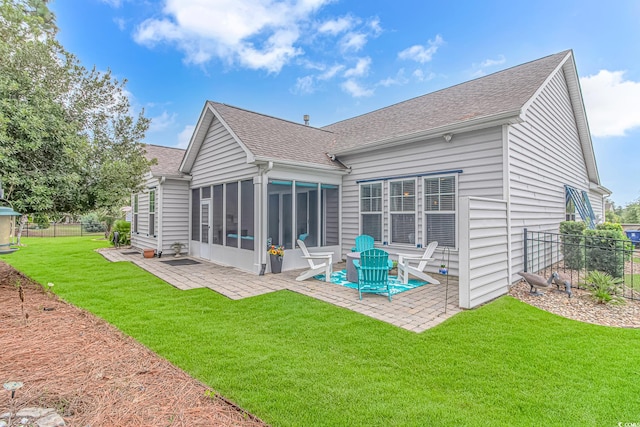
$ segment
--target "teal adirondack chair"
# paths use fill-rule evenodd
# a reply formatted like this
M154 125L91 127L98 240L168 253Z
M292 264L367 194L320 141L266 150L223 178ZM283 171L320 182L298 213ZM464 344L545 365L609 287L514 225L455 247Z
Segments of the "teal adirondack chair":
M355 240L355 247L352 248L352 252L362 252L374 248L374 238L368 235L358 235Z
M362 298L362 292L379 293L386 292L390 302L392 299L388 275L390 265L388 257L388 253L380 249L370 249L360 253L360 260L354 260L354 265L358 272L358 288L360 301Z

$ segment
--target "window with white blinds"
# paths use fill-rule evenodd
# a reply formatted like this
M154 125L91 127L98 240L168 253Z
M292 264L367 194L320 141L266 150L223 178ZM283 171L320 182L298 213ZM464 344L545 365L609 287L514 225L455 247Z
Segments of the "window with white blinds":
M416 182L414 178L408 180L390 181L389 186L390 218L391 216L391 243L412 244L416 243L415 235L416 231Z
M424 178L424 202L426 237L425 245L437 240L439 246L455 248L456 238L456 180L455 176L440 176L442 177L428 178Z
M382 242L382 182L375 183L364 183L360 185L360 200L361 234L365 234L373 237L375 241Z

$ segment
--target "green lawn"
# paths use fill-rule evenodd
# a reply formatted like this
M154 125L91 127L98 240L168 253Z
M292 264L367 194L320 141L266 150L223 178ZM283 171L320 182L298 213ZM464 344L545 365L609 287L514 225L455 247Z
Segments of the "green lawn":
M41 283L54 282L54 291L67 301L97 314L273 426L411 426L466 425L477 426L551 426L609 426L640 421L640 330L608 328L567 320L526 305L507 296L478 309L464 312L419 335L293 292L283 291L233 302L207 289L180 291L129 263L109 263L91 249L107 245L87 238L62 238L58 239L24 239L28 246L13 254L0 257Z

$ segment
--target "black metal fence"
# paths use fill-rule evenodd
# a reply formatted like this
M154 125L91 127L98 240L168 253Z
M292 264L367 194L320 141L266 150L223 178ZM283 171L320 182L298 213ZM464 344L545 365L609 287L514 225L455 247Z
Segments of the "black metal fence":
M524 271L535 273L547 278L554 272L560 272L569 278L573 288L581 288L581 284L585 277L592 271L602 271L623 279L625 299L640 300L640 250L635 249L629 240L610 239L599 236L587 236L535 231L528 231L525 227L524 232Z
M50 223L47 228L35 223L30 222L24 225L22 233L22 237L71 237L75 236L104 235L104 228L100 224L92 223Z

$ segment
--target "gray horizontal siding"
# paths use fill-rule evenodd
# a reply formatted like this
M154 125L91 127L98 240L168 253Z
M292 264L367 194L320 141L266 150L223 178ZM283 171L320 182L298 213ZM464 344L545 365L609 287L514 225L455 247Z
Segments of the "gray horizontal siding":
M507 205L506 201L469 197L461 197L460 205L460 306L464 308L471 308L486 302L507 292L509 281L508 261L509 251L508 238Z
M196 188L211 184L237 180L243 178L247 178L256 175L258 170L256 166L247 164L247 155L239 144L235 141L231 135L217 119L214 119L207 132L206 136L195 161L191 172L192 177L191 187Z
M189 184L187 181L167 180L162 186L162 206L163 210L162 223L162 250L172 252L171 245L175 242L180 242L186 244L189 242Z
M463 173L458 175L458 197L473 196L495 198L503 198L503 184L502 135L500 126L486 129L454 135L452 140L449 144L441 138L426 140L395 147L384 148L373 152L340 157L341 162L352 168L352 172L343 178L343 251L348 251L354 244L355 238L359 233L359 186L356 181L361 180L462 169ZM417 201L418 237L420 242L424 241L422 184L419 180ZM382 200L384 205L383 227L386 236L389 232L388 215L389 204L387 189ZM454 272L457 266L457 251L452 251L449 268ZM442 258L441 252L437 252L435 256Z
M539 94L526 112L526 122L509 127L510 197L511 207L512 253L512 282L520 278L514 274L523 269L523 229L558 232L559 225L565 218L565 183L583 191L588 189L588 176L571 101L563 71L559 71Z

